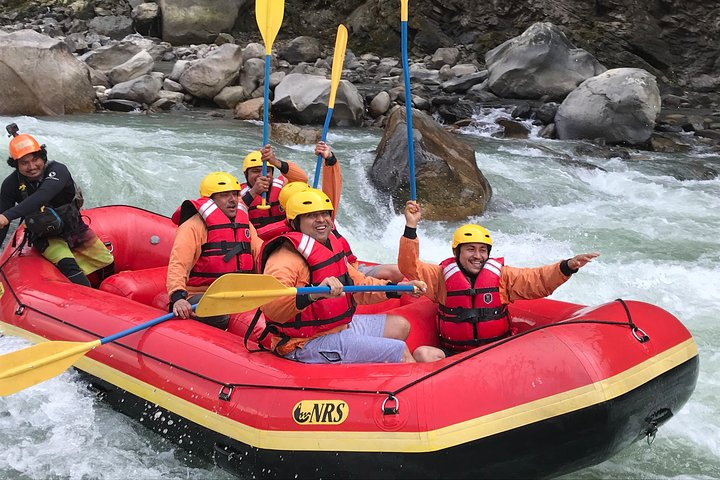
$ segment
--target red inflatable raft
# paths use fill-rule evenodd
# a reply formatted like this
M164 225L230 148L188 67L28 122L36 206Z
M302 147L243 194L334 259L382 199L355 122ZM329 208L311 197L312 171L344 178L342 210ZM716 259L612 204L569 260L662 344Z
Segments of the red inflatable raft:
M695 387L699 365L697 347L688 331L677 318L656 306L634 301L615 301L592 307L545 299L515 303L510 310L519 334L489 345L430 364L306 365L285 360L267 352L251 353L242 345L243 322L234 322L227 333L192 320L171 320L92 350L75 365L113 406L195 454L213 456L220 465L249 477L294 478L498 478L555 476L602 462L638 439L652 435L685 404ZM36 343L48 340L93 341L166 314L165 270L175 228L168 218L134 207L110 206L84 211L92 228L113 249L118 273L93 290L72 284L33 250L7 245L1 257L0 329L6 334L24 337ZM433 303L424 300L405 303L394 300L375 306L374 310L398 309L413 323L409 347L436 343Z

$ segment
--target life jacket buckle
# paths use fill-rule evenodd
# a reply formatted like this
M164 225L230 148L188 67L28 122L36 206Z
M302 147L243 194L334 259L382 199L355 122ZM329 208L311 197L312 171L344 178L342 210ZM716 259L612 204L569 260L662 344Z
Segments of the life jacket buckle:
M399 401L394 395L390 394L383 402L381 406L382 414L385 415L395 415L399 413ZM388 401L394 402L394 406L387 406Z
M220 400L227 401L229 401L234 390L234 387L231 385L222 385L219 392L218 396Z

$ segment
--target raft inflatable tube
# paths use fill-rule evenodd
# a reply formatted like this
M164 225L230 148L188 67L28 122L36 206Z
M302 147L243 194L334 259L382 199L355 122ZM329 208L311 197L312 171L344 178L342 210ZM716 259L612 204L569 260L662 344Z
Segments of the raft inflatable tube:
M639 439L652 435L685 404L695 388L699 366L697 347L691 335L678 319L660 307L623 299L591 307L546 299L514 302L509 311L519 334L430 364L307 365L286 360L267 352L248 352L242 341L252 312L234 317L228 332L191 320L170 320L90 351L74 365L114 408L136 419L193 454L212 457L222 467L251 478L495 478L552 477L600 463ZM164 275L176 228L168 218L130 206L108 206L83 211L89 225L114 252L117 272L94 290L70 283L57 269L29 247L18 248L23 232L21 227L0 256L2 291L0 299L0 330L36 342L55 340L86 342L105 337L167 313ZM366 312L395 311L412 321L409 349L425 344L437 345L434 303L419 301L392 300L365 308Z

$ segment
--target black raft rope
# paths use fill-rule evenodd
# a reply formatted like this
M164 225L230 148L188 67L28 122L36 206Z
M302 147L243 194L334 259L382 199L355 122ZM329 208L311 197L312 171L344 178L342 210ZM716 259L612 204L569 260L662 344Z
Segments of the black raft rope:
M595 324L625 326L629 327L635 339L640 343L649 342L649 336L634 323L629 309L625 301L621 299L615 299L622 305L627 317L626 322L587 319L567 321L539 326L501 340L478 349L469 354L461 353L457 354L455 360L394 390L341 389L335 388L299 386L292 386L226 382L200 373L127 345L119 341L113 343L134 353L202 379L216 384L220 387L218 397L222 400L229 401L235 388L247 388L276 390L320 392L386 396L382 409L384 414L398 414L398 395L403 392L429 379L490 350L497 348L509 342L544 329L576 324ZM17 295L5 274L4 268L7 261L19 252L23 245L21 244L0 267L0 274L4 280L8 290L13 296L18 305L15 314L20 315L27 309L92 336L98 338L103 338L99 334L52 315L22 302ZM394 406L386 408L387 401L392 402Z

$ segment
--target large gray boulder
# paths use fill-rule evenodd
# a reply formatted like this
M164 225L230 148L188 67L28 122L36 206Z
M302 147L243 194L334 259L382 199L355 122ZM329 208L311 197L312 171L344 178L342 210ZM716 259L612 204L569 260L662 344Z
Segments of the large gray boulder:
M301 62L313 62L319 58L321 53L319 40L313 37L305 36L302 36L295 38L279 49L277 58L286 60L292 64L297 64Z
M661 100L655 77L644 70L632 68L620 68L611 70L585 81L564 100L558 109L555 118L557 133L559 139L603 139L610 144L623 143L636 145L645 143L650 139L661 104Z
M110 44L99 48L83 55L80 59L93 68L99 70L107 75L116 67L126 62L142 51L146 51L156 62L160 57L159 53L165 50L165 45L159 45L154 41L136 34L126 36L119 42Z
M212 99L232 81L238 77L242 59L242 48L234 44L223 44L212 52L206 57L195 62L184 70L179 78L179 82L187 92L198 98Z
M113 86L108 96L109 99L117 99L128 100L143 104L150 105L160 98L160 93L162 86L162 74L158 72L151 74L147 74L142 76Z
M212 43L219 33L231 31L241 9L249 0L159 0L162 22L163 40L178 45L197 43Z
M102 35L118 40L123 38L128 35L133 33L133 23L130 18L123 16L98 16L88 22L88 29Z
M324 77L305 74L293 73L284 77L274 92L274 100L272 104L273 115L277 117L303 124L323 124L327 112L331 83L332 82ZM356 87L351 83L345 80L341 80L338 87L332 118L332 125L349 126L359 126L362 122L364 111L364 102Z
M138 53L122 64L114 68L109 72L108 77L109 81L113 84L118 84L149 73L153 70L155 63L151 55L145 50L143 50Z
M87 66L73 56L64 42L41 34L31 30L21 30L8 34L0 33L0 111L0 115L60 115L73 113L90 112L95 110L95 92L91 83Z
M424 217L433 220L456 221L483 214L492 195L491 186L477 166L474 149L445 130L428 115L413 109L413 140L417 198L424 208ZM383 136L378 146L376 158L369 173L372 183L382 191L390 193L397 208L401 209L409 198L408 142L405 109L397 107L389 117Z
M485 60L489 75L488 89L498 96L504 98L515 98L561 100L585 80L607 70L595 58L583 49L575 48L561 31L553 24L545 22L533 24L522 34L505 42L486 53Z

